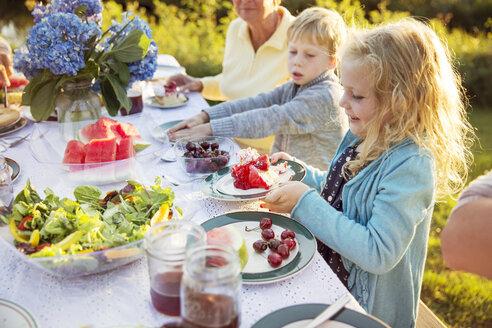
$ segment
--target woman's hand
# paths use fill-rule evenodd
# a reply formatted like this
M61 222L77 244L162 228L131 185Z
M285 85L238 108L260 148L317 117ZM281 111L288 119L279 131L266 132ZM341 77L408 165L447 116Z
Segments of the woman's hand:
M288 160L292 161L293 159L293 157L288 154L284 152L279 152L272 154L270 157L271 163L273 164L277 163L277 161L282 159L284 160Z
M290 181L280 185L281 186L268 194L264 199L264 203L262 205L263 208L269 209L275 212L284 213L290 213L300 198L304 193L310 189L308 186L298 181Z
M212 131L211 127L209 123L204 123L206 124L201 124L193 127L191 128L182 129L178 131L172 133L168 131L168 135L171 140L175 140L186 137L205 136L212 136Z
M12 75L13 71L13 66L11 58L10 53L7 52L1 49L0 50L0 82L4 85L8 87L10 86L10 82L9 77Z
M186 91L194 91L201 92L203 89L203 84L199 79L182 74L179 74L169 77L168 83L173 82L179 87L179 91L183 92Z
M202 124L209 122L209 117L207 113L203 111L203 112L181 122L175 125L168 130L168 135L170 138L172 134L177 131L184 129L189 129Z

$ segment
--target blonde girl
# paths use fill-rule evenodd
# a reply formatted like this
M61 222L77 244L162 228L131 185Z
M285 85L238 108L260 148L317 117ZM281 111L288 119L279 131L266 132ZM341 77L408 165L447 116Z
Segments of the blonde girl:
M309 173L303 181L287 183L267 196L263 206L279 212L290 212L292 217L306 225L318 238L320 252L361 305L369 312L393 327L414 327L416 319L427 248L427 244L435 198L457 191L462 187L470 155L467 145L471 131L466 116L460 79L453 69L447 49L430 27L414 19L405 19L396 23L365 31L354 32L343 49L340 73L345 92L340 102L350 121L350 128L341 143L328 171L324 172L309 168ZM284 153L278 153L272 158L292 158Z

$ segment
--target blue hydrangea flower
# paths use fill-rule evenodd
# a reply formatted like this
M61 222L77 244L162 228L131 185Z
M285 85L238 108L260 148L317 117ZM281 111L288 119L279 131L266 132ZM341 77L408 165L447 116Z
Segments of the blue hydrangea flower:
M42 71L39 67L38 68L31 59L28 49L24 46L16 49L14 53L13 62L15 70L22 72L27 79L30 80L36 75Z
M157 67L157 63L158 47L155 41L152 40L149 45L147 53L145 57L141 60L130 63L128 66L130 73L130 82L148 80L152 78L155 71Z
M98 36L102 33L99 27L95 22L83 22L78 16L68 13L56 13L44 18L31 29L27 38L26 46L29 54L16 54L19 65L26 67L25 57L29 57L31 69L38 70L50 69L51 72L56 75L66 75L71 76L76 75L79 70L85 67L84 51L88 49L87 41L94 36Z
M91 21L98 22L102 22L102 14L103 8L102 4L100 0L53 0L45 6L41 4L37 4L34 9L31 13L34 17L34 23L40 22L43 18L58 12L59 13L74 13L77 8L82 5L86 5L87 8L84 19Z
M157 64L158 47L154 40L150 42L146 56L140 60L133 62L128 65L130 72L130 83L135 81L151 79L156 69ZM123 18L121 23L113 21L109 30L113 36L123 29L123 30L114 41L113 44L117 44L127 36L132 30L139 30L145 33L148 38L152 40L152 31L147 22L136 15L132 18L133 14L130 12L126 12L122 14ZM101 44L104 49L108 49L112 46L106 42ZM126 23L129 25L125 27Z

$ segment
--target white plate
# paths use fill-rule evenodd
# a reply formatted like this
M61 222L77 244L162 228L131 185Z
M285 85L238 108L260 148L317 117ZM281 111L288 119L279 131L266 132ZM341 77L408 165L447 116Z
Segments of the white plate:
M4 299L0 299L0 323L1 327L7 327L30 328L37 328L38 326L34 317L26 309L19 305L13 302Z
M299 247L296 245L295 249L291 251L289 256L287 259L283 259L282 264L277 268L270 267L266 257L272 252L268 247L263 254L256 253L252 245L256 241L261 239L261 229L253 231L246 231L245 228L252 229L258 227L258 224L251 222L238 222L232 224L242 232L248 252L248 261L241 273L255 274L269 272L283 267L290 263L297 255ZM272 225L272 230L274 231L276 239L280 240L280 235L285 229L277 225ZM296 238L296 244L299 242ZM265 213L265 217L269 215Z
M158 102L155 99L155 97L151 97L145 100L145 105L162 109L171 109L181 107L185 105L189 102L189 98L186 96L185 95L186 101L184 101L184 102L172 105L162 105Z
M253 188L245 190L237 188L234 185L235 178L233 178L231 174L224 176L218 180L214 187L218 192L229 195L236 196L245 196L256 195L262 193L268 192L278 187L280 183L284 183L290 180L294 173L288 165L287 171L279 175L279 181L273 185L267 190L264 188Z
M18 122L13 125L8 129L6 131L0 132L0 136L8 135L9 134L17 131L25 127L27 122L25 118L21 118Z

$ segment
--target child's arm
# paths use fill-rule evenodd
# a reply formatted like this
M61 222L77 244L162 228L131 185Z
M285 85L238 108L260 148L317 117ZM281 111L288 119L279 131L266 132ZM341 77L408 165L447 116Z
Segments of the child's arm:
M260 108L268 107L281 102L281 97L282 95L288 87L288 82L267 93L261 93L256 96L243 98L231 101L224 102L203 110L209 115L210 120L214 120L231 116L232 115Z
M323 242L334 250L366 271L378 274L386 273L397 265L415 236L417 227L427 218L431 216L435 183L431 161L427 156L420 156L416 155L396 165L392 165L393 169L383 170L384 175L374 188L378 189L373 200L360 190L355 190L342 199L349 203L344 205L344 213L354 213L359 216L359 211L369 211L371 215L366 224L359 223L359 217L350 217L332 207L313 190L309 190L303 194L291 212L291 216L301 222ZM428 228L418 230L428 233ZM371 189L367 185L364 191Z
M271 135L284 134L304 134L313 133L322 129L328 129L335 124L339 127L340 121L332 117L339 115L340 109L335 104L329 87L325 84L320 83L305 90L292 99L292 100L280 105L274 104L268 107L263 107L241 112L235 111L228 112L228 115L218 119L213 112L207 111L211 119L210 123L214 135L250 138L259 138ZM262 98L260 96L254 98Z

